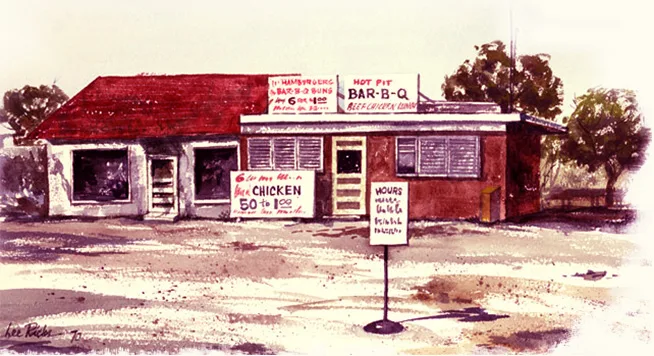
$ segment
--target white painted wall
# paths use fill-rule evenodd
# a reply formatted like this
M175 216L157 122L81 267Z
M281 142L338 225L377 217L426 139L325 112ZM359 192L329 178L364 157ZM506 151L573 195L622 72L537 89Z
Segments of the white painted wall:
M102 217L133 216L141 216L147 212L146 188L147 168L146 156L143 147L137 144L126 144L106 143L55 145L47 143L49 191L49 216L79 216ZM128 149L128 161L130 197L128 202L112 203L114 202L100 203L72 202L72 177L73 173L72 162L72 151L82 149L124 149Z
M116 217L120 216L133 217L140 217L148 213L147 158L145 148L139 144L135 143L70 144L62 145L48 143L47 148L49 184L49 216L58 216ZM128 149L128 161L130 198L128 202L87 203L83 202L72 202L72 171L72 151L83 149L124 149ZM179 217L188 217L188 216L219 219L229 218L229 199L217 201L195 201L194 194L194 148L210 148L233 147L237 149L237 161L240 168L240 159L239 140L234 138L211 141L197 141L181 143L182 151L178 158L178 177Z

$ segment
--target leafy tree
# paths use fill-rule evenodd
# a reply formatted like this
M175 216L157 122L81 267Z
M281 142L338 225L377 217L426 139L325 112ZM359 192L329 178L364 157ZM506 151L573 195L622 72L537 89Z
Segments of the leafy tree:
M494 102L500 105L502 112L506 113L511 111L511 106L518 111L534 115L541 118L554 119L561 111L560 107L563 101L562 80L554 75L549 65L550 56L546 54L522 55L515 59L515 68L511 79L511 59L503 42L498 40L479 46L474 46L478 53L477 57L474 61L466 60L459 67L453 75L446 76L442 88L445 99L452 101L471 101ZM510 82L513 82L513 94L511 94Z
M471 101L494 102L500 106L503 113L508 113L513 109L539 117L552 120L562 112L561 108L563 101L563 87L561 79L554 76L549 64L550 56L546 54L524 55L514 59L515 64L511 75L511 59L503 42L499 41L494 41L489 43L473 47L479 52L474 60L465 60L452 75L446 76L442 88L445 99L453 101ZM555 136L544 137L542 147L543 159L541 165L541 189L545 189L555 181L559 173L562 163L560 153L560 139ZM513 91L510 87L513 82Z
M569 132L561 148L563 155L575 161L578 166L588 167L589 172L593 172L600 168L604 168L607 179L606 186L606 206L612 206L614 202L615 183L624 171L638 168L644 161L646 149L650 141L651 133L649 129L643 126L643 117L638 105L635 94L632 90L616 89L594 88L574 100L576 107L570 118L566 120Z
M60 107L68 100L68 96L57 86L53 84L52 86L43 85L36 87L27 85L20 89L9 90L4 94L3 107L0 111L0 123L7 123L15 131L14 136L14 142L17 144L26 144L30 143L24 138L50 114Z

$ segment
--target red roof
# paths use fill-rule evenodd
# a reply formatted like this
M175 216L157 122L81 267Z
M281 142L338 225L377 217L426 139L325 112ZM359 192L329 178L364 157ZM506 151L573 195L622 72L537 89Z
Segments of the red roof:
M268 75L203 74L201 75L170 75L119 77L114 76L97 78L51 115L29 135L34 138L74 140L127 139L152 137L224 134L238 134L240 114L262 114L266 112L267 104Z

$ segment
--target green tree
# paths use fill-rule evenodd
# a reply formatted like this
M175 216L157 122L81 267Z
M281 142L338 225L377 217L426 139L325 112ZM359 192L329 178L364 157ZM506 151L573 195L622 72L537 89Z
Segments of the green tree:
M36 87L27 85L20 89L15 89L5 92L3 100L3 107L0 111L0 123L7 123L14 131L14 142L17 144L29 144L25 137L40 124L50 114L60 107L68 100L68 96L57 86L53 84L52 86L43 85Z
M575 98L574 103L576 107L570 118L566 120L569 132L561 147L562 154L576 162L578 166L586 167L590 173L600 168L604 169L607 178L606 187L606 205L611 207L614 203L615 184L623 171L637 169L644 162L646 150L651 138L651 133L649 129L643 126L643 117L638 105L635 94L632 90L598 88L590 89L583 95Z
M478 52L477 57L473 61L465 60L451 76L445 76L445 80L441 87L446 100L455 101L469 101L496 102L501 108L502 112L506 113L511 111L511 106L518 111L530 114L542 118L553 119L560 113L563 100L563 87L561 79L554 76L549 64L550 56L546 54L522 55L516 58L513 73L511 75L511 57L506 51L506 46L500 40L474 47Z
M477 57L473 60L465 60L452 75L446 77L441 87L446 100L455 101L472 101L493 102L499 105L503 114L515 110L543 118L552 120L562 112L561 108L563 101L563 85L561 79L554 75L549 65L550 56L546 54L522 55L514 59L513 72L511 74L512 62L503 41L494 41L489 43L474 47L477 52ZM544 137L542 149L543 160L541 164L541 189L545 190L555 181L562 164L560 153L560 139L555 136Z

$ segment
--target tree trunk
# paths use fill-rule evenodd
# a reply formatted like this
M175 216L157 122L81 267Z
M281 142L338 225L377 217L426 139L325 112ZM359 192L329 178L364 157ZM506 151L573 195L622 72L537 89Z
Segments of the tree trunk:
M605 166L605 170L607 177L607 182L605 192L605 203L606 207L612 207L615 202L615 185L622 171L621 169L617 169L608 162Z
M606 207L612 207L614 204L614 196L615 190L614 186L615 182L615 179L609 178L607 182L605 196L605 202Z

